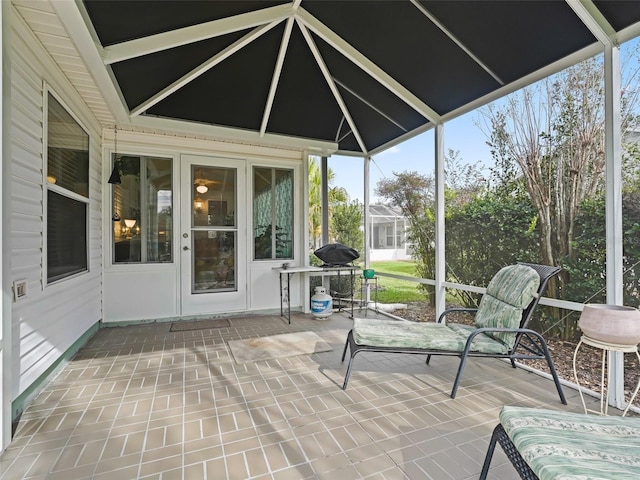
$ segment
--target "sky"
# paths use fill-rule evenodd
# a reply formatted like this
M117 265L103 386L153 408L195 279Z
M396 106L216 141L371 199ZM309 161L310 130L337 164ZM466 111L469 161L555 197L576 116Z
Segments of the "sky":
M370 169L370 203L376 203L377 199L374 193L375 187L378 181L383 178L393 178L393 172L416 171L422 174L433 174L434 166L434 131L430 130L383 152L373 157ZM486 136L476 124L482 120L479 112L474 111L445 123L444 130L444 147L446 152L450 149L459 151L459 157L463 163L468 164L479 162L486 165L490 157L489 148L486 144ZM363 166L363 158L333 155L329 159L329 167L335 174L333 186L346 188L351 200L363 201L364 197Z

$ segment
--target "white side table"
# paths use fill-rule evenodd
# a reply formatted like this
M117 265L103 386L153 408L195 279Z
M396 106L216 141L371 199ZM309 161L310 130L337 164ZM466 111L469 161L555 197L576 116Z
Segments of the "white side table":
M574 378L579 388L580 386L577 373L576 362L578 352L583 343L602 350L601 377L601 388L600 411L592 410L587 409L582 390L578 389L585 413L597 413L601 415L607 415L608 411L608 391L610 380L610 369L606 368L610 352L636 353L640 363L640 355L637 345L622 345L606 343L598 341L583 335L576 347L573 358L573 364ZM640 379L622 415L626 415L640 388ZM607 378L605 383L605 369L607 372Z
M373 288L374 296L375 311L378 312L378 277L376 276L369 278L361 275L361 286L360 301L359 310L361 311L364 306L365 310L365 318L368 314L368 301L370 297L369 293Z

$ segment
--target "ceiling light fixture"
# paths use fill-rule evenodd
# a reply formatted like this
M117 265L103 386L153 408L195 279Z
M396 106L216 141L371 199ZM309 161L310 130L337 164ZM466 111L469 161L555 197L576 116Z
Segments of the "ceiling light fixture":
M198 193L203 194L207 192L208 191L208 187L205 185L201 184L201 185L196 186L196 190Z

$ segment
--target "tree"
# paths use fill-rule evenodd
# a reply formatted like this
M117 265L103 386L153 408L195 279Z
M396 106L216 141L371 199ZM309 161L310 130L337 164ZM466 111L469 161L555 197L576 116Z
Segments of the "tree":
M435 278L435 247L434 182L433 178L414 172L406 172L394 173L395 179L383 178L377 184L375 193L393 205L400 208L403 214L409 220L409 228L407 240L414 244L414 258L416 262L416 274L423 278ZM424 290L430 303L434 304L435 299L433 286L424 285Z
M480 168L480 162L476 162L472 164L466 164L462 159L458 150L449 149L444 157L445 165L445 195L447 206L456 205L461 205L467 203L475 198L484 190L486 181Z
M331 230L331 236L334 241L348 246L360 252L364 250L364 234L362 229L363 211L363 205L355 201L348 203L339 203L332 208L331 221L330 220Z
M310 157L308 172L309 190L308 207L309 211L308 226L309 235L311 244L310 247L313 251L320 246L320 241L322 234L322 199L321 184L322 182L320 164L318 157ZM341 187L330 187L328 191L328 198L331 217L331 206L347 201L348 195L345 189ZM333 183L335 175L331 169L327 169L327 174L329 186Z
M504 196L500 191L486 192L471 199L466 203L447 207L446 224L446 243L445 247L448 277L461 284L486 286L493 276L502 266L520 261L534 261L537 255L538 237L536 226L536 213L526 194ZM451 292L465 306L477 306L477 295L461 290L455 290Z
M582 62L532 87L526 88L508 98L502 108L488 107L483 112L490 132L487 136L496 165L493 176L504 182L514 181L514 164L523 178L529 196L537 212L540 236L540 256L543 263L553 265L562 264L563 260L573 258L572 246L575 235L575 220L584 201L600 194L604 185L604 88L602 58L598 57ZM624 91L622 104L623 133L638 123L632 114L637 88Z

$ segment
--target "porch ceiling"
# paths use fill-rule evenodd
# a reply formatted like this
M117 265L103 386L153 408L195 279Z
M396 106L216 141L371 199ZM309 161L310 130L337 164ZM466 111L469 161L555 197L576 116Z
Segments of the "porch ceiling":
M187 121L202 125L238 129L256 138L273 135L336 143L340 153L372 154L587 57L602 51L604 44L621 42L640 34L640 2L609 0L492 1L428 1L424 0L322 1L317 0L271 1L137 1L84 0L78 4L94 35L102 63L94 76L109 76L127 121L141 125L151 121Z

